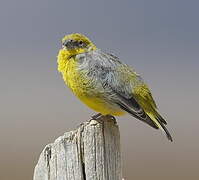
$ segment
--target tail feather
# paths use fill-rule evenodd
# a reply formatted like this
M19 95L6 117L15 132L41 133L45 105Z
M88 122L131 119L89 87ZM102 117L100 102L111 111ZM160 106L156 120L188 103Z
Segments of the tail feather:
M167 123L160 114L157 113L157 119L165 125L167 125Z
M158 120L158 121L160 124L162 128L166 134L167 137L172 143L173 139L171 135L168 130L162 122Z
M171 135L165 126L166 125L166 121L158 114L157 118L156 116L155 118L154 115L150 113L147 113L148 115L151 119L158 127L159 128L165 132L168 139L169 140L172 142L173 140Z

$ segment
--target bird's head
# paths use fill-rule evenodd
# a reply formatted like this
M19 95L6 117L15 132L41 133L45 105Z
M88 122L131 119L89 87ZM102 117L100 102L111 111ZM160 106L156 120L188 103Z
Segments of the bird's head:
M62 50L64 50L72 56L83 53L91 51L96 49L96 46L85 36L81 34L76 33L74 34L66 35L62 40Z
M60 49L60 50L57 57L58 65L58 70L60 71L64 71L64 69L66 66L66 64L70 58L74 57L76 55L92 51L96 49L96 46L85 36L81 34L76 33L74 34L70 34L65 36L62 40L62 49Z

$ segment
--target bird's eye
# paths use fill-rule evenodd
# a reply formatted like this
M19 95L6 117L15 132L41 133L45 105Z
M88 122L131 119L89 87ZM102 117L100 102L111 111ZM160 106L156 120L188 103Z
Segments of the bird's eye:
M80 40L79 43L79 45L82 45L83 43L84 42Z

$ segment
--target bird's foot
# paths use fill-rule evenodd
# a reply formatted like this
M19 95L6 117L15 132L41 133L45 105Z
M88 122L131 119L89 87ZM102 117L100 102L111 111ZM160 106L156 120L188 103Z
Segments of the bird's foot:
M108 114L107 116L106 114L106 117L116 121L116 118L113 116Z
M93 118L90 120L97 120L103 116L101 113L97 113L99 114L96 114L90 117Z
M106 115L102 115L101 113L97 113L99 114L96 114L90 117L93 118L89 121L96 120L97 121L101 119L102 121L101 117L102 119L103 117L108 119L111 120L113 120L116 124L116 118L113 116L108 114Z
M116 123L116 118L114 116L107 114L109 115L104 116L112 120Z

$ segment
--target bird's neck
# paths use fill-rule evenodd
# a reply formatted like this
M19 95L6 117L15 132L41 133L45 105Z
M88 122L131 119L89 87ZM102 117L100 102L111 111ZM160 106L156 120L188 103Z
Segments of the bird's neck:
M70 60L71 58L75 58L76 55L87 53L92 51L96 50L96 46L93 44L86 49L71 49L73 50L62 49L60 50L57 57L58 69L59 72L63 72L66 68L67 64Z

